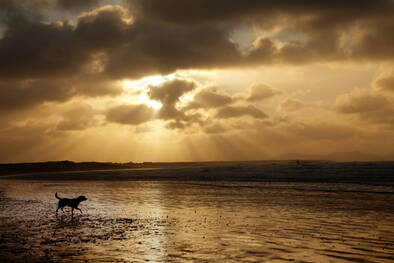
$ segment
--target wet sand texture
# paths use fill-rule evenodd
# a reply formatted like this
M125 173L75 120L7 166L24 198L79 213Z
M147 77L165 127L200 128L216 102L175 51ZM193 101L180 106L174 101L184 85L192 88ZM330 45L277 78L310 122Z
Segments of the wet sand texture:
M253 182L150 182L122 181L118 182L102 181L41 181L3 180L1 185L0 206L0 262L7 262L363 262L394 262L394 190L392 186L327 183ZM83 215L76 211L73 221L68 210L63 215L59 210L59 217L55 216L56 205L55 192L64 197L73 197L83 194L89 199L80 205Z

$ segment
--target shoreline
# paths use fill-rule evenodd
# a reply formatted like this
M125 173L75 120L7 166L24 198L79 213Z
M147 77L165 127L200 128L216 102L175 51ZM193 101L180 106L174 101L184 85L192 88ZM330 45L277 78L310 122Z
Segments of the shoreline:
M381 184L394 186L394 162L362 162L350 163L328 162L310 162L305 164L289 163L233 163L227 165L213 166L175 167L153 167L105 170L64 171L34 172L4 175L0 176L0 180L50 180L55 181L62 180L67 181L71 180L84 181L198 181L217 181L240 182L304 182L327 183L336 183Z

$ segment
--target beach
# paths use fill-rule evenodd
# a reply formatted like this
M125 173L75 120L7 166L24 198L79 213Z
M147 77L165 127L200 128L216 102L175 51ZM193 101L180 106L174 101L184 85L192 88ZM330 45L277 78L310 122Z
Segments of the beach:
M261 165L236 165L171 169L112 171L94 171L14 175L1 178L0 187L0 262L363 262L392 262L394 258L394 190L390 163L382 165L373 163L361 167L375 167L376 173L341 175L338 165L336 174L331 174L332 170L315 163L311 167L297 168L296 163L291 169L310 169L320 167L321 177L311 181L312 176L304 171L296 176L288 176L289 164ZM83 194L88 200L80 204L83 214L76 210L73 219L68 208L56 215L57 201L55 192L61 197L73 198ZM267 173L272 168L277 176ZM334 181L326 178L344 178Z

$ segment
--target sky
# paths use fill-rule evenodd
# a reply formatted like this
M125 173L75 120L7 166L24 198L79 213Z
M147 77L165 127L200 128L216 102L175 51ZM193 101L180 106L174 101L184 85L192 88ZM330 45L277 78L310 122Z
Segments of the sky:
M298 158L348 160L394 160L394 0L363 1L259 0L50 0L0 0L0 163L66 160L81 161L137 162L150 161L214 161L292 159Z

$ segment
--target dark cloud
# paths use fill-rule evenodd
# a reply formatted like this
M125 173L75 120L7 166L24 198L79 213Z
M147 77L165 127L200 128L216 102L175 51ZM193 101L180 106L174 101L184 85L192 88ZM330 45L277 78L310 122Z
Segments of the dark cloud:
M33 80L31 81L28 80L24 81L0 81L0 90L1 94L0 99L0 110L12 110L31 107L43 102L53 101L54 102L63 102L69 99L74 95L74 91L67 85L65 81L43 80Z
M94 6L97 6L98 3L103 1L99 0L44 0L2 0L0 3L2 2L3 4L10 5L21 5L25 6L29 8L51 8L70 11L71 10L80 10Z
M246 99L249 101L259 101L270 98L274 96L282 94L282 93L280 90L274 89L264 84L256 84L251 87L250 96Z
M358 58L362 60L381 60L394 61L394 34L391 33L394 32L394 23L392 19L377 23L370 23L366 25L363 25L362 32L361 40L355 45L351 51L352 53L352 57Z
M121 93L122 91L120 87L112 82L103 78L86 75L71 79L48 79L26 80L10 80L0 81L0 90L1 94L0 99L0 110L17 110L32 107L44 102L64 102L76 96L89 96L91 97L109 95L116 95Z
M41 21L41 18L28 16L24 13L15 12L9 19L6 30L0 42L0 78L50 78L77 75L91 70L93 62L100 63L104 63L105 53L106 49L114 48L123 44L124 36L128 23L123 20L126 11L120 7L114 6L106 6L91 12L83 14L79 19L76 27L68 23L62 22L45 23ZM102 56L96 56L102 51Z
M127 9L117 6L103 6L92 11L83 13L78 18L78 23L73 32L73 36L76 42L77 48L86 50L92 52L99 50L104 52L115 48L119 48L133 38L132 32L130 32L131 24L133 20Z
M262 64L273 63L291 63L295 64L319 61L337 61L355 59L393 60L393 44L394 38L391 33L393 29L392 15L394 11L394 4L391 0L366 1L291 1L287 0L279 1L238 0L230 1L221 0L217 1L201 0L171 1L149 0L137 1L137 8L142 16L178 25L207 23L216 24L227 24L233 26L243 24L252 25L264 30L279 29L286 35L293 34L304 40L286 41L279 39L283 44L280 48L274 44L275 37L267 37L258 39L246 59L242 62L247 64L254 63ZM362 37L358 43L348 39L344 41L347 37L357 37L351 32L355 30L362 31Z
M255 42L253 47L249 50L247 55L244 59L243 63L246 64L258 65L261 64L270 64L276 62L279 51L272 40L267 38L260 38L255 41Z
M0 78L33 78L53 76L62 76L76 74L82 71L83 67L86 63L90 54L84 50L76 47L72 38L73 30L71 25L45 24L35 21L29 21L24 18L18 18L13 19L6 30L2 39L0 39L0 57L2 58L0 62Z
M217 25L203 24L189 26L179 25L157 24L144 20L137 20L130 28L130 33L134 38L126 43L128 44L116 49L112 49L108 54L108 61L106 65L106 73L115 77L126 77L137 78L146 75L159 73L166 74L174 71L178 69L203 68L224 67L232 66L235 62L240 62L241 56L235 44L230 41L228 29Z
M232 118L244 116L250 116L257 119L262 119L267 117L267 116L264 112L252 105L247 105L249 106L227 106L222 108L217 111L216 117L221 118L227 119L228 118Z
M74 9L86 8L87 7L92 6L97 3L101 1L99 0L60 0L56 0L55 3L59 8Z
M194 82L178 79L168 81L156 86L150 86L149 95L151 99L156 100L168 105L173 105L178 102L180 97L184 94L193 90L197 86Z
M330 16L331 19L336 15L337 20L346 21L362 16L374 16L388 13L387 9L392 10L392 2L388 0L380 0L371 2L367 0L335 1L323 1L303 0L299 1L283 0L270 1L248 0L218 0L214 1L206 0L185 0L181 1L173 0L168 0L164 1L158 0L138 0L132 2L145 16L175 23L199 23L202 21L210 21L219 22L225 20L229 20L249 18L258 18L262 15L281 15L290 14L294 15L313 14L320 16Z
M32 106L45 102L64 102L78 95L97 96L120 93L119 87L113 86L111 81L126 78L139 78L147 75L171 73L179 69L246 67L271 64L299 64L338 61L393 61L394 48L393 21L394 5L392 1L254 1L250 0L218 1L199 0L171 1L146 0L133 2L131 10L120 6L103 6L91 9L100 5L99 1L74 1L50 0L22 1L0 0L0 100L2 109L14 109ZM151 97L164 103L158 118L165 119L176 119L185 121L188 117L176 107L179 97L176 93L176 88L168 90L170 96L166 97L154 88ZM191 108L213 108L232 104L233 97L211 91L203 91L197 94ZM234 30L240 27L258 30L263 32L250 49L242 51L231 38ZM56 14L67 13L71 9L79 9L75 23L54 20L48 14L39 10L38 6L48 6L56 8ZM274 96L276 92L256 88L247 100L255 101ZM391 91L389 79L377 83L385 90ZM281 105L289 110L299 108L294 101ZM341 111L349 110L352 106L342 105ZM278 33L272 34L274 28Z
M159 101L163 104L159 111L158 117L165 120L170 119L186 119L185 113L181 111L176 108L176 104L179 102L179 98L184 94L191 91L196 88L196 83L190 81L184 80L177 79L165 82L157 86L151 86L149 94L150 99Z
M337 61L356 59L393 60L393 23L391 17L394 4L390 1L333 1L324 3L313 1L208 1L204 0L190 1L142 1L137 4L138 8L132 10L135 17L131 17L128 10L119 6L104 6L81 15L75 25L63 22L45 22L45 17L2 0L1 4L8 7L5 13L5 30L0 41L0 78L35 78L69 76L90 70L93 60L101 65L101 73L116 78L137 78L155 73L165 74L180 69L237 67L276 63L291 63L296 64L314 62ZM232 31L240 25L245 25L244 19L248 16L253 18L253 24L268 30L271 27L279 27L285 35L293 34L305 40L283 40L274 35L259 38L248 52L242 53L231 39ZM359 41L346 41L348 31L361 26ZM91 4L95 1L57 1L62 6ZM270 16L276 17L275 24L268 21ZM96 54L103 54L98 60ZM266 15L267 19L258 19Z
M113 107L109 109L106 113L106 117L108 121L123 124L134 125L138 125L149 121L153 119L154 115L154 110L144 104L140 104L138 105L122 105Z
M155 73L167 73L186 68L205 68L232 65L234 61L239 61L241 56L235 44L230 41L228 28L221 26L206 24L188 26L174 26L142 20L133 21L126 9L119 6L104 6L81 15L75 26L64 22L43 23L41 16L32 16L23 10L17 9L8 16L6 29L0 42L0 54L3 59L0 62L0 77L15 78L27 78L68 76L89 70L90 64L101 51L103 55L98 62L102 64L103 73L118 78L136 78Z

